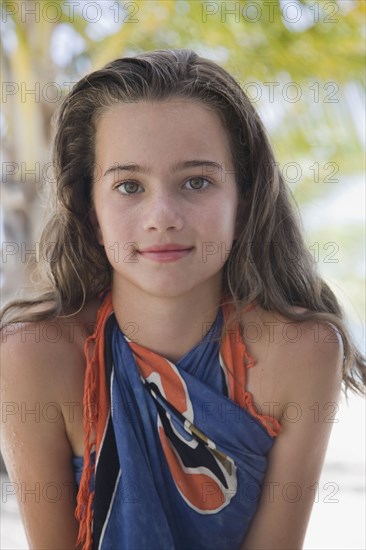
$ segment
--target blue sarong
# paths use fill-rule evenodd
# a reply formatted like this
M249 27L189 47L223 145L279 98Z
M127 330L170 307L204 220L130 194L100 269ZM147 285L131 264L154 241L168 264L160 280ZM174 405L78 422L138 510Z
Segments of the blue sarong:
M120 329L113 312L109 296L99 319L99 328L94 335L94 354L88 365L90 371L83 403L91 408L90 393L88 404L87 389L94 388L94 397L99 403L98 415L93 419L96 436L96 466L86 459L91 448L86 449L83 475L78 502L78 514L81 524L78 540L87 548L106 550L234 550L239 548L257 508L267 464L267 455L282 427L273 417L261 415L256 411L251 394L245 390L245 371L255 363L248 355L238 329L228 332L220 339L222 324L229 313L229 305L221 303L215 322L202 340L181 359L176 364L129 339ZM94 471L95 490L85 496L85 489ZM83 516L92 524L82 530Z

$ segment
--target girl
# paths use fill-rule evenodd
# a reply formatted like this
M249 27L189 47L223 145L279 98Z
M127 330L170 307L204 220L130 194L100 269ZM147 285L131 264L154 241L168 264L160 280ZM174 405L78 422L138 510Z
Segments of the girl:
M55 139L56 199L40 243L42 263L36 266L41 290L34 299L10 303L3 313L3 452L9 475L19 489L17 495L29 543L32 548L139 549L301 549L311 511L314 484L319 480L343 379L344 389L364 392L365 361L352 342L336 297L317 273L261 121L240 86L223 68L187 49L154 51L116 60L81 79L65 99L59 112Z

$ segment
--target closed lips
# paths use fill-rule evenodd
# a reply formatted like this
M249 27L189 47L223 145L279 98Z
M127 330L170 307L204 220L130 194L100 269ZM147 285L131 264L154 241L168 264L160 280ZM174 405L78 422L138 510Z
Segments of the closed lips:
M171 244L167 244L165 245L155 245L151 247L144 249L143 249L139 251L143 253L148 252L167 252L176 251L189 250L194 248L186 245Z

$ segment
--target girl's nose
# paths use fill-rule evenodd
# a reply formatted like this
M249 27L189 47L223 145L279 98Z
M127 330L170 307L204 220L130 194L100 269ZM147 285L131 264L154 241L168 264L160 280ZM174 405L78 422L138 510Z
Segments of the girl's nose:
M154 229L161 232L165 232L169 229L181 230L184 224L183 219L183 214L180 202L177 197L174 197L164 191L150 199L152 200L146 202L143 214L143 228L147 231L151 229Z

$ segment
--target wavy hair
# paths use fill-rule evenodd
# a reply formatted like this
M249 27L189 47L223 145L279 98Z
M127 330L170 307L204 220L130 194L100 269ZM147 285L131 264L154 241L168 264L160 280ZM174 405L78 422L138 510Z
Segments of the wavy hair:
M97 243L89 216L93 205L93 173L95 165L95 141L96 121L117 102L158 101L174 97L190 99L201 102L218 114L229 136L239 193L244 205L239 214L242 221L240 232L224 265L223 278L223 292L229 296L238 318L243 307L255 300L264 310L272 310L295 322L311 321L331 324L341 336L344 350L343 373L343 387L346 397L348 389L361 394L365 393L366 370L365 359L355 345L347 328L344 313L334 293L318 273L316 265L303 237L295 203L275 161L274 154L259 116L238 82L222 67L188 49L146 51L132 57L119 58L80 79L63 101L57 113L53 155L56 185L52 191L53 205L40 240L40 248L47 251L47 257L43 254L34 270L36 289L34 298L13 300L3 309L2 324L51 319L65 312L79 311L87 301L95 297L111 284L111 269L103 247ZM296 312L292 306L306 308L305 312ZM42 305L42 311L36 311L33 306Z

